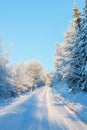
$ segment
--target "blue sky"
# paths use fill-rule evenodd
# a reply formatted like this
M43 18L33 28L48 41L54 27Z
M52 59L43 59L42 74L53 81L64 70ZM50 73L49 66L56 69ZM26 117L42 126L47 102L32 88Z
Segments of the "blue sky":
M53 57L55 50L55 43L58 42L62 42L63 40L63 33L65 29L67 29L69 22L73 17L72 12L72 8L74 3L78 3L76 4L82 9L84 5L84 0L0 0L0 33L2 40L3 44L5 45L9 44L13 44L13 47L11 48L12 52L11 56L9 58L12 63L17 63L21 61L36 60L36 59L40 61L44 66L46 70L48 70L49 73L53 68L53 63L54 59Z

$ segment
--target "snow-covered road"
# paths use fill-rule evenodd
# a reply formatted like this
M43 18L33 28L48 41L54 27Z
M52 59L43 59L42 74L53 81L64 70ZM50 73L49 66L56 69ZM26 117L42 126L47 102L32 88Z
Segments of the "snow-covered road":
M52 88L47 87L43 87L34 91L30 94L28 95L22 96L15 101L9 105L1 109L0 110L0 130L87 130L87 125L82 122L76 115L75 113L67 109L66 105L62 99L62 97L61 96L57 94L57 95L53 92Z

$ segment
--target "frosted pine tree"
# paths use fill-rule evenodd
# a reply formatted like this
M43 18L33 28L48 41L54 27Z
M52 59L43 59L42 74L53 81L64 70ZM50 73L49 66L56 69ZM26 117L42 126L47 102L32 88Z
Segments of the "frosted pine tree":
M64 41L63 46L65 59L64 57L65 61L65 63L63 67L62 74L63 72L63 79L67 80L68 79L69 71L69 70L71 66L70 62L71 63L73 49L75 45L76 32L77 28L76 23L73 19L71 22L71 25L69 29L65 32L64 33Z
M66 56L65 58L66 64L64 68L63 67L64 78L68 84L71 89L72 87L72 90L76 90L77 87L77 90L79 86L78 85L79 81L81 77L81 66L79 56L79 51L78 44L80 39L79 38L81 26L82 21L80 17L81 12L80 14L79 10L77 6L74 6L73 11L74 11L74 15L75 19L72 21L71 28L66 32L64 36L65 36L64 40L65 44L65 56Z
M85 0L85 5L83 13L83 22L80 30L79 41L78 40L79 44L78 42L79 46L78 44L79 52L79 58L80 56L79 60L80 58L81 70L81 76L79 84L80 85L80 89L86 91L87 91L87 0Z
M57 85L60 80L62 80L62 69L64 65L65 61L64 51L63 46L64 48L63 43L59 44L60 43L56 43L56 51L54 55L55 59L54 64L54 68L52 80L52 85Z
M57 44L56 48L55 59L56 59L54 63L54 80L56 79L55 83L56 81L57 83L59 78L61 75L63 79L66 80L69 85L70 87L72 83L70 82L74 81L72 79L74 78L72 74L74 73L73 70L74 67L72 67L72 58L73 60L72 53L74 56L74 49L76 45L76 37L78 30L79 29L81 20L80 15L79 8L78 10L77 6L74 6L73 11L74 9L74 13L75 19L71 21L71 24L67 31L64 32L64 42L61 44ZM76 72L76 69L75 70Z

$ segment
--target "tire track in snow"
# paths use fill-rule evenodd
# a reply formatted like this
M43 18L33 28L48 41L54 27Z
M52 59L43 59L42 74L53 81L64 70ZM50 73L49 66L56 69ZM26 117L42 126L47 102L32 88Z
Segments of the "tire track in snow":
M79 119L74 113L72 113L66 109L66 105L63 100L61 96L57 94L57 95L54 93L52 88L47 87L43 87L34 91L28 96L25 95L24 98L22 98L18 100L6 107L2 110L1 108L0 113L0 130L74 130L74 129L78 130L82 130L82 129L86 130L87 128L87 126L82 122Z

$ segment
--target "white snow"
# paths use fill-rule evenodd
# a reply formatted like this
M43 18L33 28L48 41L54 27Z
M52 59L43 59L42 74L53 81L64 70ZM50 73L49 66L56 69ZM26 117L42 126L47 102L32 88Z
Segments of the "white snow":
M63 83L65 82L61 82L56 86L54 86L55 92L56 94L61 95L63 100L64 100L64 103L65 101L67 105L66 105L68 109L72 111L77 114L82 121L87 124L87 93L85 92L80 91L75 93L71 93L73 92L70 90L68 92L68 88L66 84Z
M82 121L80 119L77 115L66 107L67 106L63 96L60 94L54 91L54 89L46 86L46 87L39 88L29 94L27 94L16 99L15 101L8 105L0 109L0 130L75 130L87 130L87 124L86 124Z

